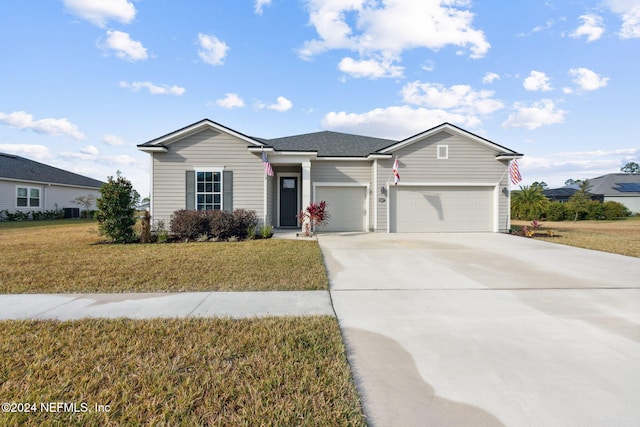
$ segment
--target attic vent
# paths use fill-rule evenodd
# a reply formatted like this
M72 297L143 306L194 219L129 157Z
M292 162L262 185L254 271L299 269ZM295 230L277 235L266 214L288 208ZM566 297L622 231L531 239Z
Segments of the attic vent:
M448 159L448 145L437 145L437 159Z

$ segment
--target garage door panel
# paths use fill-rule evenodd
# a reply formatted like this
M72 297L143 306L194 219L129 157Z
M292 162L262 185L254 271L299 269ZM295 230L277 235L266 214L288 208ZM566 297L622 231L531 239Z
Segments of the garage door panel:
M392 232L476 232L493 231L493 187L425 187L396 187L394 192L390 207L391 211L390 223Z
M327 202L327 211L330 216L328 224L320 229L324 231L366 231L366 187L359 186L355 187L346 186L342 187L318 186L315 190L315 200L319 202L323 200Z

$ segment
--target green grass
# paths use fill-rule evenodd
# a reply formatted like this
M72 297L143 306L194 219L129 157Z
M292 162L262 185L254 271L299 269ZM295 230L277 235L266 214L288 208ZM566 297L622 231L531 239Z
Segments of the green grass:
M365 422L349 369L336 318L322 316L299 318L152 320L0 321L0 394L3 402L35 402L38 411L34 413L0 413L0 425L52 426L115 425L146 425L191 426L201 425L242 426L267 425L364 426ZM86 403L87 412L44 413L39 404L50 402L75 403L79 409ZM109 412L95 412L95 405L108 405Z
M545 234L548 230L553 231L555 237L535 237L536 239L583 248L636 257L640 257L640 217L631 217L623 219L608 221L562 221L558 222L550 221L542 221L540 228L536 230L536 234ZM511 221L515 225L529 225L530 221Z
M328 289L328 280L317 242L273 239L238 242L150 244L135 244L125 245L103 244L94 222L74 220L70 221L37 221L0 223L0 293L50 293L129 292L313 290Z

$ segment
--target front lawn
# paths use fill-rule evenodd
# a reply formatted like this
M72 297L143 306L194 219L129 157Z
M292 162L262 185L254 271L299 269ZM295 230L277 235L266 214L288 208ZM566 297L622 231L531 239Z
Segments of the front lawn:
M0 415L0 425L72 425L156 425L179 426L214 425L270 425L365 426L364 418L346 359L337 320L331 317L319 316L302 318L145 320L9 321L0 322L0 395L3 403L9 404ZM13 408L21 412L4 412Z
M98 235L96 223L76 220L66 221L33 221L18 223L0 223L0 293L55 293L222 291L316 290L328 288L328 281L317 242L273 239L238 242L150 244L115 245L100 243L104 240Z
M630 256L640 257L640 217L631 217L623 219L610 221L561 221L557 222L551 221L540 221L541 226L535 233L544 235L549 229L557 236L551 237L534 237L537 239L584 248ZM530 225L529 221L515 221L511 224L521 226Z

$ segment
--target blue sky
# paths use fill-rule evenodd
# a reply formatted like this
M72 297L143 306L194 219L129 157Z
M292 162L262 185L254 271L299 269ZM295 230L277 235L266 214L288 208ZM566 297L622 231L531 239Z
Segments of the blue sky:
M134 146L206 118L249 135L270 138L326 130L402 139L447 121L526 155L519 163L525 184L543 180L553 187L562 185L567 178L582 179L618 171L628 161L640 162L640 73L640 0L548 1L528 0L508 3L485 0L193 0L171 1L131 0L4 0L0 9L0 149L102 180L120 170L143 196L149 195L149 159Z

